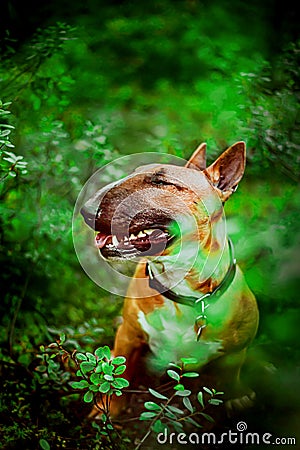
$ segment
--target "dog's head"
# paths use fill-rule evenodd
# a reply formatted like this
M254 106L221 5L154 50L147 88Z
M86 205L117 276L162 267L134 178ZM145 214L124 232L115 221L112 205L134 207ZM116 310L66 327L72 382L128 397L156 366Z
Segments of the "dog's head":
M203 243L210 244L211 235L210 231L212 221L217 219L223 204L235 190L244 172L245 160L245 146L244 142L238 142L224 152L213 164L206 168L205 159L206 144L201 144L184 167L165 164L155 164L140 167L127 177L109 185L95 193L86 203L81 211L85 221L96 233L96 244L104 258L132 258L138 256L144 256L166 254L179 236L176 230L176 224L186 220L186 218L193 217L195 221L199 240Z

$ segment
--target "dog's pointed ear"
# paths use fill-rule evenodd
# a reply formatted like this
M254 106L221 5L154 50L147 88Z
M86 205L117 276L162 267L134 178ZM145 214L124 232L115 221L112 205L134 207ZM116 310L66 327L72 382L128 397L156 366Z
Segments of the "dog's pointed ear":
M246 158L246 147L244 142L237 142L226 150L215 162L206 169L204 171L214 186L219 190L222 201L226 201L229 197L236 189L244 173Z
M201 170L204 170L206 167L206 143L201 143L194 152L188 162L186 163L185 167L189 168L193 168Z

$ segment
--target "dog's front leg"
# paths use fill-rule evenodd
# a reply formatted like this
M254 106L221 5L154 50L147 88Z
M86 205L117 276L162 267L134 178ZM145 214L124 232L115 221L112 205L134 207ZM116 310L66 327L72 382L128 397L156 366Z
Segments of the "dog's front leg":
M213 368L213 372L218 374L217 385L218 389L224 391L225 401L225 405L228 416L233 415L254 405L255 393L241 382L240 377L240 372L246 357L246 349L242 349L242 350L224 355L212 362Z
M140 329L129 322L125 320L124 321L117 330L113 352L112 351L114 357L119 356L124 356L126 359L126 371L122 374L122 378L126 378L131 385L134 382L138 369L142 351L145 345L145 340L143 339L143 335ZM113 395L110 402L110 413L111 417L118 417L122 411L126 407L127 401L127 396L124 392L123 395L119 397Z

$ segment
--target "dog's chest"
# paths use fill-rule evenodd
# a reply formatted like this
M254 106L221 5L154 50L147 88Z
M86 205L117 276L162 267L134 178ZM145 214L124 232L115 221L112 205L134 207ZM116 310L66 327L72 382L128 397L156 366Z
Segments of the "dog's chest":
M221 347L221 341L210 342L201 338L198 342L195 327L196 314L194 309L189 306L176 304L171 301L166 301L162 307L154 309L151 313L146 314L139 312L139 321L142 328L148 336L148 344L153 355L151 362L155 369L160 370L164 369L170 362L179 363L182 358L197 358L199 367L205 365Z

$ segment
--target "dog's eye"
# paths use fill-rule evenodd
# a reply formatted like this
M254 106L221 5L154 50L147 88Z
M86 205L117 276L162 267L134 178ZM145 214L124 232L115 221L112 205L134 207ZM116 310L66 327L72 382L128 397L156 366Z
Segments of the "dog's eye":
M167 178L162 175L164 174L160 172L162 171L158 171L147 178L147 181L151 183L152 185L161 186L173 186L180 190L184 189L184 186L182 186L175 182L167 179Z
M152 184L159 185L171 185L174 183L168 182L168 181L158 177L154 176L152 176L150 181L151 181Z

